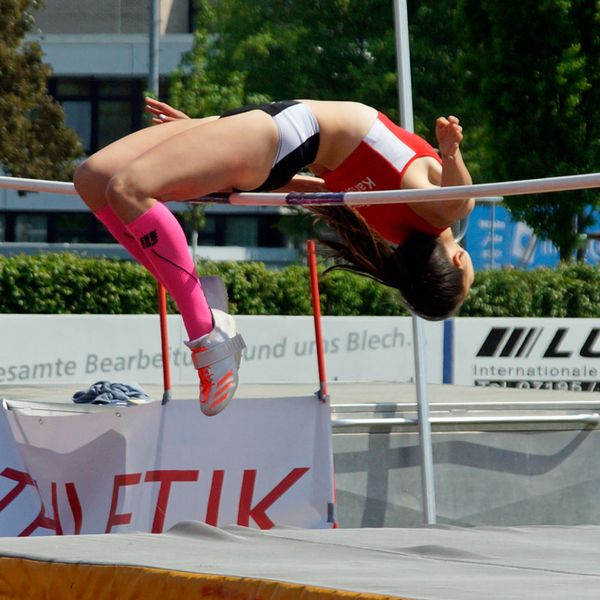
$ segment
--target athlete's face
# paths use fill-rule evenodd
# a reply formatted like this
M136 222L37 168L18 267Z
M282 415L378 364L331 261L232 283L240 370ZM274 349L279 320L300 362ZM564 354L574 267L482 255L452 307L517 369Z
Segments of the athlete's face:
M475 274L472 260L469 253L457 244L458 248L452 258L452 261L455 266L463 272L463 279L464 299L467 296L473 283Z
M448 255L454 266L462 271L463 277L463 282L464 298L466 298L473 283L475 274L472 260L468 252L457 242L452 238L447 237L445 241L445 244Z
M462 254L460 258L461 268L463 272L463 283L464 293L465 299L468 294L473 283L475 275L473 264L470 255L466 250L462 250Z

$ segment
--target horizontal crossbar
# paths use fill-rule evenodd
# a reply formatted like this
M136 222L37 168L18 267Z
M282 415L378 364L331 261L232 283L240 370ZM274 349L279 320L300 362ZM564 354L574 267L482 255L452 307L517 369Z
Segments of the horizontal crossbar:
M506 196L565 191L600 187L600 173L586 174L536 179L425 189L343 192L287 193L247 193L211 194L202 198L185 200L190 203L239 205L250 206L281 206L344 205L397 204L458 200L466 198L487 198L491 196ZM77 195L73 183L0 176L0 188L26 191L59 193Z

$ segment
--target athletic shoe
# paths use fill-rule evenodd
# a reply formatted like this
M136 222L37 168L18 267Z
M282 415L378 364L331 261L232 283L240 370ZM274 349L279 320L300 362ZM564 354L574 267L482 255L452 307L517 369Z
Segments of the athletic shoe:
M244 340L236 331L235 321L231 315L217 309L212 309L214 321L214 327L211 332L193 341L185 342L192 352L192 362L197 369L200 382L199 398L201 410L205 415L214 416L223 410L233 397L239 383L238 372L241 359L241 352L245 346Z

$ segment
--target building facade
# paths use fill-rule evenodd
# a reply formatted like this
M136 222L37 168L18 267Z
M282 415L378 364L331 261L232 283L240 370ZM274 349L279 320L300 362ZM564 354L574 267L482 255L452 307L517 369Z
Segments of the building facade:
M143 108L143 95L149 87L151 0L46 0L44 8L35 14L35 25L27 39L40 42L45 60L52 67L53 75L48 84L50 93L64 108L67 124L77 132L88 155L119 138L146 125ZM114 241L78 198L53 194L20 194L0 189L0 252L35 251L46 249L79 248L81 244L110 244ZM198 233L200 253L212 258L255 259L275 264L293 261L297 254L278 226L283 213L278 208L211 206L206 208L206 225ZM160 0L159 71L162 91L166 88L169 73L178 65L182 54L192 48L193 0ZM181 221L191 243L193 234L186 204L170 203L170 207ZM116 246L109 253L118 256L123 254Z

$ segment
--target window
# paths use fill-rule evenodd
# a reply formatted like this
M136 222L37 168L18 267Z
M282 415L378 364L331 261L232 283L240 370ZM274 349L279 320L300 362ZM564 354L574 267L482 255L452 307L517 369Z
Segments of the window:
M4 215L0 215L0 242L2 242L6 241L6 220Z
M51 217L49 228L48 241L55 243L88 243L93 239L92 226L91 228L93 216L85 213L73 213L69 214L58 214Z
M92 228L93 232L90 237L88 241L92 241L95 243L102 243L111 244L118 243L116 240L104 225L94 217L90 215L92 222Z
M85 152L89 152L92 147L92 104L90 96L90 79L76 79L56 80L49 86L52 94L61 104L65 113L65 120L67 125L75 130L83 144Z
M271 214L249 215L207 215L205 226L199 231L198 240L199 245L214 246L278 247L285 246L285 241L281 231L276 227L280 216ZM191 228L185 220L181 219L187 236L191 241Z
M23 214L15 216L15 242L47 242L47 215Z
M62 103L63 110L65 111L65 121L67 126L75 130L81 141L86 152L91 148L92 133L91 128L92 123L91 114L91 104L85 101L71 100L67 100Z
M140 85L134 85L139 82L128 80L98 80L97 85L98 106L97 117L97 126L98 130L97 141L98 148L101 148L130 133L140 127L139 119L141 115L142 91Z
M225 236L224 245L231 246L245 246L250 247L258 245L258 217L236 216L230 216L225 223Z
M198 244L206 246L213 246L218 244L216 243L217 237L217 217L210 215L206 215L206 219L205 223L203 227L198 233Z
M99 149L104 147L120 138L131 133L131 117L130 102L121 100L107 100L100 103L97 123L98 129L97 141Z
M88 155L116 140L140 128L142 123L144 81L140 79L115 78L107 79L91 77L54 78L49 81L49 92L63 107L66 117L66 123L76 131L81 140Z

